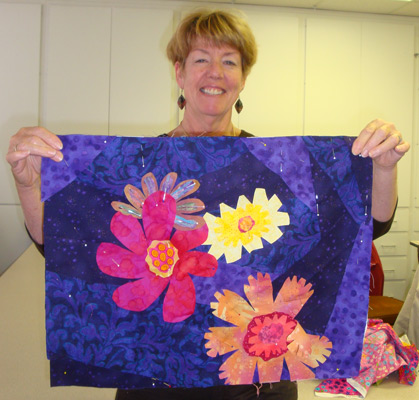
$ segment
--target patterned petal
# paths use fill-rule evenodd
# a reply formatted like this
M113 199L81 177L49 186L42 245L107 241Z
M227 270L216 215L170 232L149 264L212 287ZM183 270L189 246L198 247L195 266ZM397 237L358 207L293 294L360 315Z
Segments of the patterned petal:
M146 197L144 195L141 191L141 190L132 185L129 184L125 186L124 191L125 194L127 198L132 205L139 210L141 210Z
M119 202L114 200L111 204L115 211L119 212L125 215L134 217L135 218L141 219L142 215L140 211L134 207L125 203Z
M144 194L146 198L157 191L158 191L158 185L155 177L153 173L150 172L143 176L141 181Z
M291 281L290 277L285 281L276 298L274 305L275 311L286 313L292 317L295 317L311 296L313 294L313 290L310 290L312 286L311 284L306 284L306 280L302 278L298 281L296 276L294 276Z
M282 373L283 368L284 356L279 357L270 359L269 361L264 361L259 358L257 364L259 380L260 383L267 383L276 382L280 381Z
M138 255L111 243L101 243L97 250L96 259L99 269L106 274L116 277L132 279L133 278L139 278L150 274L145 259L145 255Z
M170 194L174 186L177 179L177 173L173 172L171 172L165 176L160 184L160 190L166 193Z
M113 294L113 299L118 306L125 309L133 311L142 311L148 308L161 294L169 282L169 280L156 276L150 275L146 278L125 284L116 289Z
M181 214L176 215L176 217L174 223L175 228L179 230L193 230L198 229L204 225L206 221L202 218L204 217L196 216L188 216Z
M146 253L148 244L143 232L141 225L138 220L129 216L120 213L116 213L111 221L110 227L112 232L118 239L122 244L132 251L137 254L142 255Z
M171 239L171 243L177 248L180 254L181 254L197 247L204 243L207 238L208 234L208 228L206 224L200 228L192 231L176 231L173 235Z
M184 279L180 280L175 279L171 279L169 288L164 300L163 311L163 317L164 321L173 323L182 321L192 315L194 311L196 302L195 288L191 278L187 275Z
M198 181L194 179L189 179L191 180L187 180L180 182L170 194L175 200L179 200L193 193L198 190L200 184Z
M212 327L208 329L211 331L207 332L204 337L209 341L205 344L205 348L209 349L207 353L210 357L215 357L218 355L223 355L225 354L241 348L245 331L235 327Z
M267 314L272 312L273 306L273 290L270 276L267 273L264 277L261 272L257 274L257 279L249 275L249 285L245 285L244 290L247 298L252 306L258 314Z
M182 279L189 274L197 276L206 277L213 277L217 270L218 263L214 256L209 254L197 251L191 251L183 254L179 260L176 266L176 275L177 279Z
M177 202L177 212L180 214L189 214L203 211L205 209L205 205L201 200L194 198L190 198L192 199L185 199Z
M221 374L219 375L221 379L226 379L226 384L238 385L241 384L249 384L253 382L253 378L256 365L257 357L248 357L248 355L242 351L237 351L230 356L224 363L220 368Z
M214 315L243 329L246 329L249 323L256 314L252 307L239 295L229 290L224 290L224 295L218 292L214 295L218 301L210 304Z
M176 213L176 201L169 195L163 200L164 192L159 191L150 195L145 201L143 205L143 223L146 236L148 240L166 240L170 239L170 235L172 230Z

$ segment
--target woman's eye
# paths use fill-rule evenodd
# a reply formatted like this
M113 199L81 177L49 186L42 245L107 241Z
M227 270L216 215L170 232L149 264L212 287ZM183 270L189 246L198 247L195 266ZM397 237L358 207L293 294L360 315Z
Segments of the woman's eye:
M202 63L206 62L206 59L200 59L196 60L196 63Z
M231 60L225 60L224 63L228 65L235 66L236 64L236 62Z

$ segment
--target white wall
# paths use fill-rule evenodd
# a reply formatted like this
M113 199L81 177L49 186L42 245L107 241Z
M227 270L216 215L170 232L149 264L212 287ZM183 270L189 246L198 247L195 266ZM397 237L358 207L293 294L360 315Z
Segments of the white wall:
M2 160L0 164L0 179L5 189L0 195L1 234L0 270L5 269L21 252L28 242L18 212L18 202L4 157L7 150L9 138L20 126L42 124L57 133L73 133L153 136L176 126L179 116L176 106L177 90L172 68L165 57L165 46L182 10L192 8L194 4L169 1L118 2L106 1L103 6L92 6L89 2L77 1L75 6L62 0L61 5L43 4L13 4L0 2L0 52L7 55L0 64L0 115ZM362 14L296 10L273 7L241 6L253 28L259 47L259 59L248 79L242 98L245 110L233 121L240 127L262 136L291 135L357 135L364 125L377 116L394 122L415 148L400 164L400 196L396 222L392 232L376 243L386 270L385 293L402 299L414 264L414 253L407 243L419 234L418 132L418 60L413 57L418 42L419 18L394 17Z

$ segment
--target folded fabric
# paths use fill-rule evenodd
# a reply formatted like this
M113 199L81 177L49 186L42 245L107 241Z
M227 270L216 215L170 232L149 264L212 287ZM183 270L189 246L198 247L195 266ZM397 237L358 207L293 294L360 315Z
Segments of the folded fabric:
M403 384L413 385L416 378L415 370L418 364L418 353L415 345L404 345L390 325L379 320L369 320L364 340L360 372L357 377L345 379L329 379L323 382L315 388L315 394L324 397L347 397L362 398L366 396L371 385L383 379L396 370L399 374L399 382Z

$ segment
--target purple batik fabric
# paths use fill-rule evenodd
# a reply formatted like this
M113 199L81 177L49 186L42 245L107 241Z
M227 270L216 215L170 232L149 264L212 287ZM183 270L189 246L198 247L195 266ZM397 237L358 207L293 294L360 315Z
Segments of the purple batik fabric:
M209 138L158 138L69 135L62 136L64 160L60 164L46 159L42 165L42 197L45 204L46 304L46 339L51 368L51 384L130 388L153 387L198 387L320 378L345 378L358 375L367 317L372 230L371 205L372 168L370 160L351 155L352 137Z

